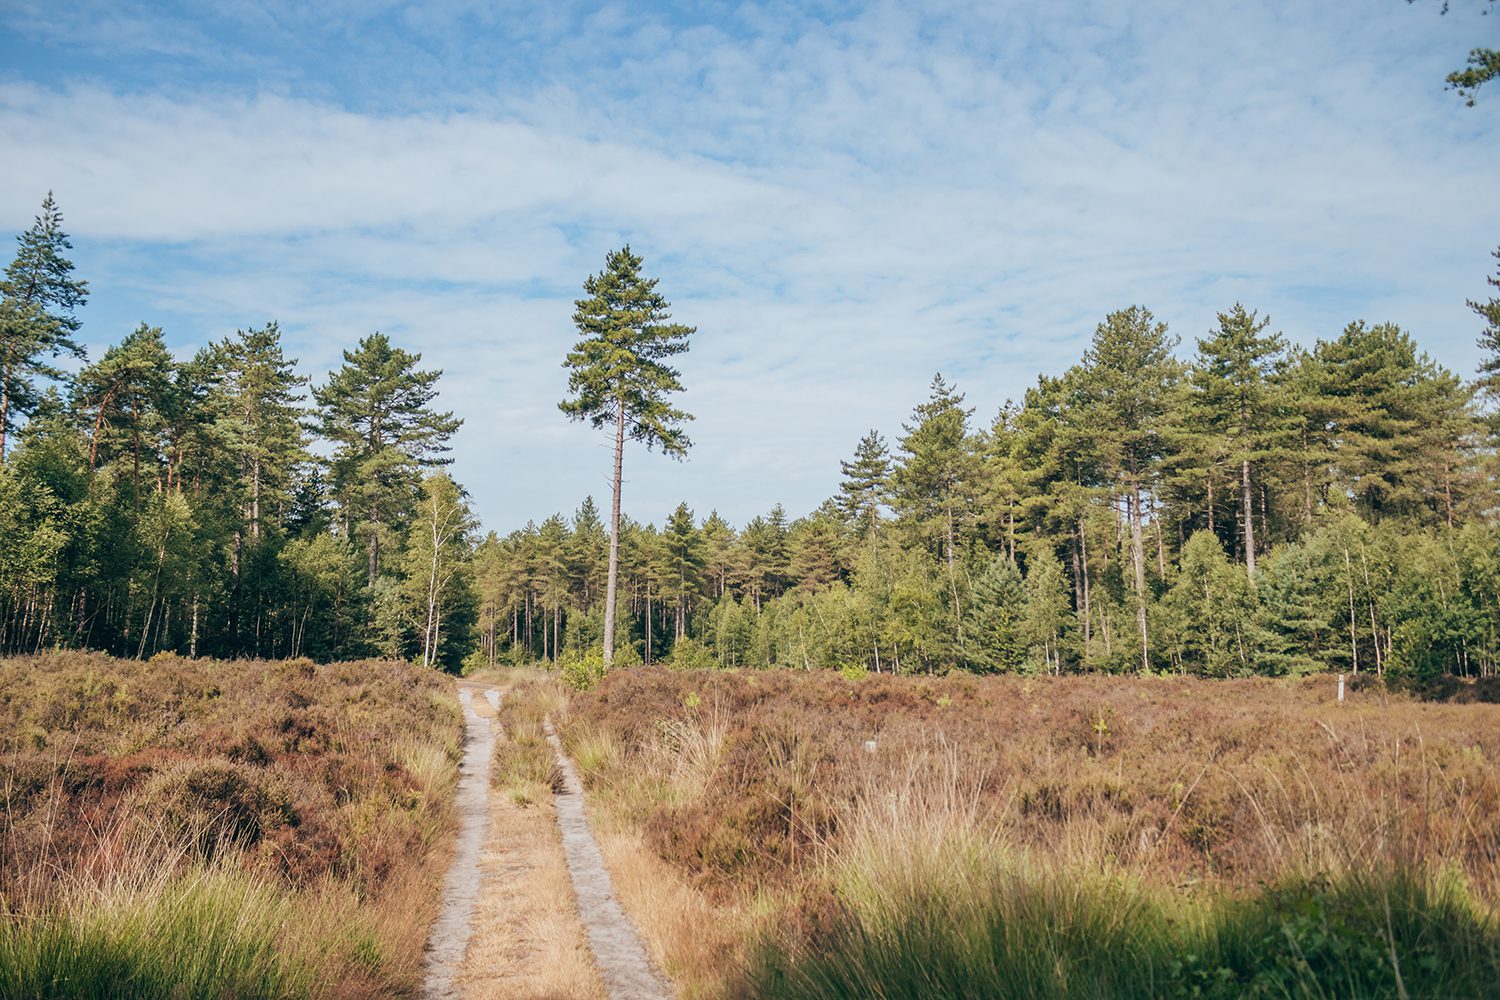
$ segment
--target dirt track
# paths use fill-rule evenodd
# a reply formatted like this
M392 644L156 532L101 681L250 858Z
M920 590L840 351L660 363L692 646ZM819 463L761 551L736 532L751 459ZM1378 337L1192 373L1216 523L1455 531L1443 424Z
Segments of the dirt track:
M459 692L468 732L455 806L461 828L444 886L442 908L429 937L424 994L430 998L549 997L665 1000L673 995L669 983L653 968L640 939L613 893L610 877L586 820L581 784L548 724L548 736L564 773L565 790L546 803L519 800L492 792L490 773L494 742L504 734L502 688L461 682Z

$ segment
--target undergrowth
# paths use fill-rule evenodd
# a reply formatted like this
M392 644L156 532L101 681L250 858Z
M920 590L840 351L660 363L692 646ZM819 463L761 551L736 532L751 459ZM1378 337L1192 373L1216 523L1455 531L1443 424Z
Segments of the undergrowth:
M1326 996L1489 996L1500 978L1496 917L1500 848L1500 708L1486 704L1434 705L1399 694L1363 691L1341 708L1327 679L1206 683L1166 678L859 678L774 672L630 670L611 673L595 689L573 696L563 733L598 810L662 860L659 899L695 896L672 911L647 906L645 920L671 927L685 913L707 911L736 953L669 943L666 958L686 996Z
M160 656L145 664L84 653L0 660L0 996L373 997L414 995L419 987L426 925L436 908L437 849L447 831L462 730L457 704L443 677L399 663L219 662Z

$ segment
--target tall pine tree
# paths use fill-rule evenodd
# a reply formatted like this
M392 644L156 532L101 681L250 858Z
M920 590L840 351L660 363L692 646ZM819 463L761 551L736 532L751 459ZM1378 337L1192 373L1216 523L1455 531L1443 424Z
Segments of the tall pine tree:
M38 400L35 378L60 378L64 375L48 360L64 354L82 358L85 351L71 337L80 327L74 311L87 300L87 283L73 277L74 265L65 254L73 247L62 227L63 217L49 190L32 227L17 237L18 251L0 283L0 464L4 464L8 433L15 427L17 416L30 415Z
M363 535L367 553L367 581L373 587L379 571L379 554L383 539L406 522L420 495L421 469L447 464L448 440L463 422L455 416L431 409L441 371L417 369L421 356L395 347L379 332L361 340L355 350L343 352L344 362L323 387L314 389L321 433L336 445L330 461L334 491L349 537Z
M618 574L623 451L626 437L656 448L675 458L683 458L691 443L681 425L693 417L667 402L670 394L682 391L680 373L665 362L686 350L694 328L670 322L669 302L655 290L659 280L645 278L641 272L643 261L626 246L607 255L604 271L585 279L586 298L576 300L573 320L580 338L563 363L569 370L569 397L558 405L572 419L588 422L598 430L612 425L614 444L610 538L603 644L604 668L613 665Z

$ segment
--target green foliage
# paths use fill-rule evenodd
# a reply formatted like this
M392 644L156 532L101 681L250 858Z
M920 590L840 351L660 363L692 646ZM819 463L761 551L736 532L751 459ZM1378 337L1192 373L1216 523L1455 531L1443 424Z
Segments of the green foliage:
M971 668L979 672L1012 672L1021 668L1027 659L1025 585L1019 568L1007 555L995 557L971 589L965 624L964 651Z
M60 379L65 376L50 360L64 354L81 359L85 352L71 337L80 327L74 311L87 301L87 283L72 276L74 265L65 254L73 247L62 227L63 217L49 190L32 227L17 237L18 249L0 284L0 465L5 461L8 434L15 428L18 417L32 414L39 402L37 378Z
M344 362L314 394L319 407L319 432L336 445L330 464L334 494L344 522L355 536L362 537L368 552L368 581L373 587L379 570L379 547L394 543L393 533L402 530L420 497L420 469L447 463L447 441L463 422L451 414L430 409L440 372L418 370L420 356L393 346L387 337L377 332L361 340L354 351L344 351Z
M840 916L814 949L775 935L768 937L746 976L746 993L793 998L959 996L1091 997L1150 996L1167 998L1485 996L1500 970L1500 939L1459 883L1410 873L1356 874L1337 880L1273 885L1245 898L1217 897L1189 901L1167 892L1086 874L994 870L994 864L957 859L967 878L955 885L932 886L920 871L887 894L872 895L844 885Z
M582 691L590 690L603 678L605 670L601 651L593 649L566 656L561 662L561 674L563 681L575 690Z
M1175 662L1193 664L1195 672L1221 677L1242 675L1250 672L1252 651L1248 631L1255 604L1251 586L1245 574L1229 563L1216 537L1207 532L1196 532L1183 549L1177 578L1161 603L1167 643Z
M626 246L607 255L605 269L585 281L586 298L576 301L573 321L581 337L563 363L569 370L569 398L558 406L573 419L587 421L598 429L623 418L626 436L674 456L682 456L692 444L680 426L692 416L666 402L669 393L681 392L680 374L665 361L688 350L688 338L695 328L668 322L670 305L656 289L658 279L647 279L641 274L642 259Z

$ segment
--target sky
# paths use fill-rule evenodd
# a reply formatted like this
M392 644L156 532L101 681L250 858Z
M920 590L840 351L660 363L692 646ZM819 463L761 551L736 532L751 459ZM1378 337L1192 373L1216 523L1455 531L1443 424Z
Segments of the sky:
M871 427L894 442L937 371L964 391L980 425L1037 379L1074 365L1107 312L1140 303L1169 325L1185 356L1235 301L1261 312L1294 343L1334 337L1351 320L1398 322L1441 364L1472 377L1481 323L1464 302L1489 296L1500 223L1494 180L1500 128L1500 83L1469 108L1441 83L1474 46L1500 46L1500 13L1483 0L1333 3L1303 1L627 4L357 0L215 4L6 0L0 11L0 231L19 234L54 190L90 291L81 333L92 358L147 321L184 357L210 340L276 319L301 370L319 385L361 337L380 330L442 372L439 403L463 418L452 465L486 528L504 532L609 493L610 439L562 415L573 302L609 251L630 243L681 321L698 329L680 366L694 445L685 463L628 448L623 506L637 520L660 523L679 501L740 523L782 502L795 517L837 491L839 463Z

